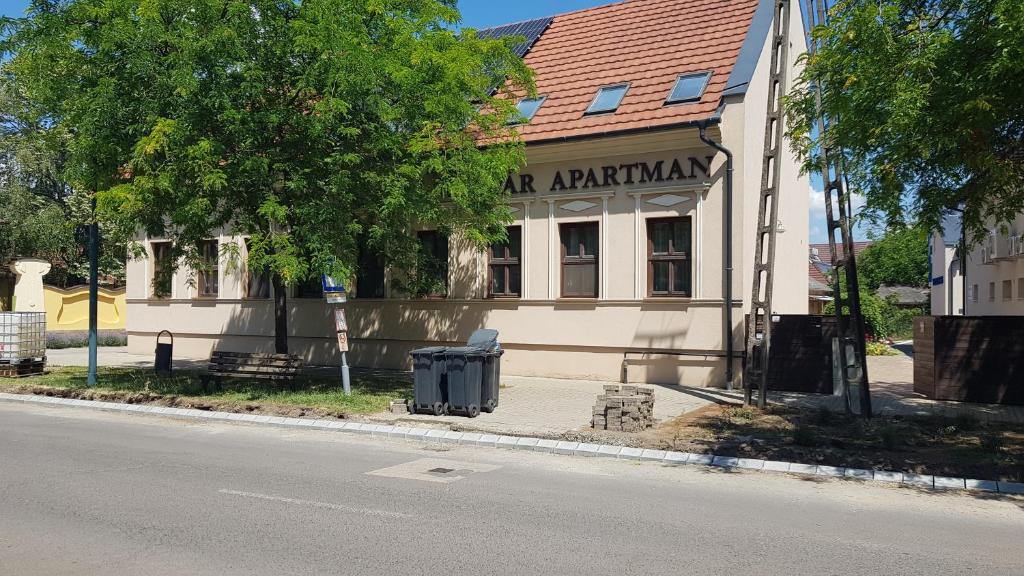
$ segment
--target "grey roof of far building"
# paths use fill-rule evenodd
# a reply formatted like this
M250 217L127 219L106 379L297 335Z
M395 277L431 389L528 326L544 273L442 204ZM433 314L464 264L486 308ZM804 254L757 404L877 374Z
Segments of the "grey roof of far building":
M877 291L878 296L883 299L887 299L894 295L896 298L896 303L900 305L923 305L929 302L930 289L926 288L918 288L906 286L881 286Z

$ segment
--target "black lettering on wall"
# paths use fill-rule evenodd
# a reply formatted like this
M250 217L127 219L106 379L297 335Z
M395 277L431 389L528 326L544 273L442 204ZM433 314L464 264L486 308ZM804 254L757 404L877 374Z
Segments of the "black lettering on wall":
M641 164L641 176L640 183L655 182L664 182L663 171L663 161L657 161L652 168L645 162Z
M506 180L503 187L503 191L511 194L515 194L518 192L516 188L514 183L513 176L510 174Z
M583 178L584 174L582 170L576 169L569 169L569 176L570 180L569 185L569 189L574 190L578 188L578 184Z
M672 164L670 170L666 179L670 181L674 180L678 180L685 179L686 176L680 163L677 159L673 159Z
M696 178L695 168L699 168L702 173L706 176L710 175L709 171L709 167L711 163L713 157L709 156L706 158L707 164L702 164L700 161L693 157L689 157L690 167L690 178Z
M534 176L531 174L521 174L520 177L520 187L519 191L522 193L536 193L536 189L534 187Z
M597 177L595 172L591 167L587 172L583 187L584 188L598 187L600 185Z
M633 163L631 164L623 164L619 166L619 170L625 169L626 173L626 177L624 181L625 184L634 184L633 174L633 170L639 167L639 163Z
M602 168L603 174L603 186L607 187L611 185L619 186L619 182L617 178L617 174L618 170L615 166L605 166Z
M563 191L567 189L560 171L556 171L550 191Z

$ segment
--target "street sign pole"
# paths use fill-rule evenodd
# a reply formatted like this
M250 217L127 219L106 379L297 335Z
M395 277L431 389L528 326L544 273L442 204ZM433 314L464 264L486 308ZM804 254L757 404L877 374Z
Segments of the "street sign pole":
M97 386L97 348L98 344L97 331L98 301L98 256L99 232L95 214L96 210L95 196L92 200L92 221L89 226L89 243L88 247L89 265L88 329L88 361L87 386Z
M345 396L351 395L351 390L349 368L347 361L348 341L348 329L343 304L347 302L347 295L344 286L329 276L325 275L322 278L322 285L325 299L329 303L335 305L334 312L337 341L341 357L340 369L343 388Z

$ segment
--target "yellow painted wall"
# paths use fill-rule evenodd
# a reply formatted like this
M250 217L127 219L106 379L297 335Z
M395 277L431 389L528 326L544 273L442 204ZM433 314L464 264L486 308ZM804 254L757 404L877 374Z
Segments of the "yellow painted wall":
M89 291L87 286L78 286L67 290L51 286L44 286L44 299L48 331L75 330L75 331L88 330L88 297ZM101 287L98 296L98 329L118 330L126 328L125 316L126 304L125 288L113 290Z

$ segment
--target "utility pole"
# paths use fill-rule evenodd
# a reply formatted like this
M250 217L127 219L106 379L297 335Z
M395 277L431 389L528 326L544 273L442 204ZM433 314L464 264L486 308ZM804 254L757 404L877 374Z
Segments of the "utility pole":
M88 248L89 258L89 328L88 351L88 367L87 386L95 386L97 382L97 348L98 344L97 337L98 299L98 262L99 236L98 223L96 219L96 201L94 196L91 202L92 212L92 217L89 227L89 244Z

